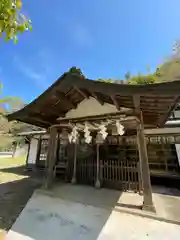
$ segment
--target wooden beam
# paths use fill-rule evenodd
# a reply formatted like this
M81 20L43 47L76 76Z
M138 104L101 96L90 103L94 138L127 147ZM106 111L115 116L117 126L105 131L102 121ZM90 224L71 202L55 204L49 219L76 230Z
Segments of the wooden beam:
M133 102L136 113L137 112L141 111L140 110L140 96L138 95L133 95Z
M93 91L89 91L93 98L94 98L102 105L104 105L104 102L99 98L98 98L97 94Z
M74 109L78 106L72 102L69 98L70 97L66 97L68 96L62 92L58 91L57 90L56 95L61 98L53 105L53 107L57 105L58 105L58 103L62 101L67 102L67 104L72 108Z
M126 110L128 109L122 109L121 111L117 112L113 113L115 112L107 113L108 114L95 115L84 117L71 118L57 119L58 122L70 121L75 123L76 122L94 120L111 119L115 118L124 117L124 115L130 116L134 116L135 115L134 110L130 109Z
M82 97L84 97L86 99L90 98L89 97L86 93L79 88L75 86L74 85L74 89L80 93Z
M117 101L116 97L113 95L111 95L111 100L112 98L113 103L116 107L119 112L121 108L120 107L119 103Z
M150 177L149 165L148 161L147 146L145 137L144 132L143 120L142 116L142 112L140 112L140 118L141 122L142 123L138 124L137 131L137 141L139 153L139 160L141 171L142 178L143 192L144 201L143 202L143 209L148 211L152 211L155 212L155 209L153 204Z

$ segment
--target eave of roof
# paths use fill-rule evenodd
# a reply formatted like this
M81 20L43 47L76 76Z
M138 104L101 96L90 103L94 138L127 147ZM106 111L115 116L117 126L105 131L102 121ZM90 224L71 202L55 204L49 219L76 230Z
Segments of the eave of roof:
M155 125L159 125L165 123L170 113L179 101L180 91L180 80L171 82L165 82L156 84L142 85L117 84L107 83L85 79L75 74L69 73L64 73L58 80L36 99L22 109L7 116L8 120L17 120L47 128L52 125L58 123L57 120L60 116L64 117L67 112L72 109L77 107L77 105L87 97L93 97L103 104L104 103L109 103L120 107L124 107L134 109L135 107L133 100L135 95L139 97L139 108L142 110L145 123Z

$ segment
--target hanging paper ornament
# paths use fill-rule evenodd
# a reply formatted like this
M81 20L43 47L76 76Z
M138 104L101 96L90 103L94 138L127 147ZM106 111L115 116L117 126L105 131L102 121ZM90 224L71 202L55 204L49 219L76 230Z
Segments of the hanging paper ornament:
M90 136L90 132L88 127L85 123L84 134L85 142L89 144L92 140L92 136Z
M77 128L78 127L74 126L71 133L68 135L68 138L70 142L76 143L78 139L78 133Z
M68 137L70 144L72 141L72 139L73 137L71 132L69 135L68 133Z
M78 135L77 127L75 126L73 129L72 133L73 137L72 141L75 143L77 141Z
M120 122L119 120L116 121L117 132L121 137L124 133L124 127Z
M108 134L106 130L108 129L106 127L103 123L102 126L101 124L99 128L100 128L99 134L100 133L101 134L103 139L107 139L106 138Z
M92 136L88 136L85 140L86 143L89 144L90 144L92 140Z

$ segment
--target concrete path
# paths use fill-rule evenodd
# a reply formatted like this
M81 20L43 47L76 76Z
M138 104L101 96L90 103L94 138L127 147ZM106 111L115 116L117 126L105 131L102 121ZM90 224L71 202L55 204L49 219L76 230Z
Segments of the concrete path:
M7 235L6 239L11 240L66 240L88 240L97 239L111 212L105 209L98 208L91 206L73 202L66 200L54 198L41 194L34 194L17 220Z
M32 197L7 235L6 239L11 240L57 240L105 240L109 239L113 240L120 239L125 240L158 239L179 239L180 233L180 226L155 220L150 219L119 212L115 206L120 196L120 192L105 189L97 190L93 188L80 186L64 185L66 186L60 186L52 192L52 195L38 190Z

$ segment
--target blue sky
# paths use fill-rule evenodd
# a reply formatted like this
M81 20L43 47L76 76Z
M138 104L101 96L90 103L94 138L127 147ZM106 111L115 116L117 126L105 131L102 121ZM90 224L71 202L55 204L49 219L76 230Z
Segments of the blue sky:
M138 72L142 73L146 71L146 66L150 65L151 71L171 53L173 44L176 39L180 39L180 15L179 11L180 7L180 0L150 0L148 1L140 0L52 0L54 1L44 0L32 1L28 0L23 0L23 7L25 14L31 18L33 23L33 32L27 32L21 36L16 46L12 42L4 43L1 39L0 44L0 78L3 82L4 86L4 94L22 97L25 102L29 102L41 93L59 77L62 73L66 71L72 66L80 67L88 78L95 79L100 78L110 78L119 79L123 78L126 72L129 71L134 74Z

